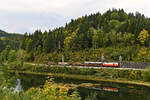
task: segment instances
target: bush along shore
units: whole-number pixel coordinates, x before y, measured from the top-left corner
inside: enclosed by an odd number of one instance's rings
[[[91,68],[85,68],[69,67],[51,66],[37,65],[25,64],[21,67],[16,67],[18,66],[12,67],[11,66],[11,71],[14,72],[24,73],[29,74],[34,74],[49,75],[72,78],[78,79],[93,80],[106,81],[110,81],[124,83],[138,84],[150,86],[150,67],[146,67],[148,68],[144,70],[139,70],[125,69],[107,68],[101,68],[97,69]]]
[[[69,89],[65,86],[60,86],[52,81],[51,80],[47,80],[43,88],[31,88],[24,92],[24,91],[17,92],[13,92],[13,90],[9,89],[3,89],[0,85],[0,100],[81,100],[81,98],[77,91],[75,90],[74,92],[70,93],[69,94]]]

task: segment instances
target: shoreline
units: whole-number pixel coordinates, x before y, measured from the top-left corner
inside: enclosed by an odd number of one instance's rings
[[[40,75],[51,76],[58,77],[62,77],[74,79],[92,81],[110,82],[124,84],[130,84],[135,85],[146,86],[150,88],[150,82],[146,82],[139,80],[134,80],[134,81],[122,79],[118,80],[120,79],[111,79],[97,78],[93,77],[95,76],[89,75],[80,75],[70,74],[56,73],[46,73],[38,72],[24,71],[17,71],[11,70],[13,71],[9,71],[11,72],[23,74],[27,74]]]

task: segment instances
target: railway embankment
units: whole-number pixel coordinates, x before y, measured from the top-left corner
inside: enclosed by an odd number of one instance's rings
[[[144,70],[125,69],[109,68],[100,68],[96,69],[92,68],[82,68],[61,66],[46,66],[42,64],[41,65],[37,64],[23,64],[25,65],[21,68],[11,69],[11,72],[15,72],[27,74],[45,75],[49,76],[58,77],[63,77],[82,80],[86,80],[101,81],[123,83],[130,84],[134,84],[148,86],[150,87],[150,68],[148,68]]]

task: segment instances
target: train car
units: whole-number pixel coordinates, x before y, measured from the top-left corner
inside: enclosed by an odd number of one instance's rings
[[[102,62],[84,62],[84,65],[90,67],[102,67]]]
[[[73,66],[85,66],[85,64],[80,62],[76,62],[71,65]]]
[[[86,61],[83,63],[88,64],[102,64],[102,62],[88,62]]]
[[[103,62],[102,66],[105,67],[119,67],[120,66],[118,62]]]
[[[56,63],[54,62],[49,61],[48,63],[47,61],[47,65],[56,65]]]
[[[84,62],[83,66],[84,64],[84,66],[93,67],[119,67],[120,66],[118,62]]]
[[[58,65],[64,66],[68,66],[70,64],[67,62],[59,62]]]

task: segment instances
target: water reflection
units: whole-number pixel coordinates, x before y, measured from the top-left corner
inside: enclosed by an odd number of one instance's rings
[[[54,77],[54,81],[57,83],[72,84],[77,84],[77,85],[85,83],[88,83],[97,84],[92,86],[94,87],[89,87],[85,85],[81,85],[81,87],[78,87],[78,90],[80,94],[81,95],[83,100],[88,97],[90,97],[89,95],[91,95],[91,97],[96,97],[97,98],[92,100],[97,100],[129,100],[150,100],[150,88],[146,87],[147,86],[142,86],[126,84],[120,84],[109,82],[105,82],[91,81],[83,80],[71,79],[59,77]],[[24,90],[25,90],[31,87],[42,87],[45,82],[45,81],[47,78],[47,76],[33,75],[20,74],[22,82],[22,86]]]

